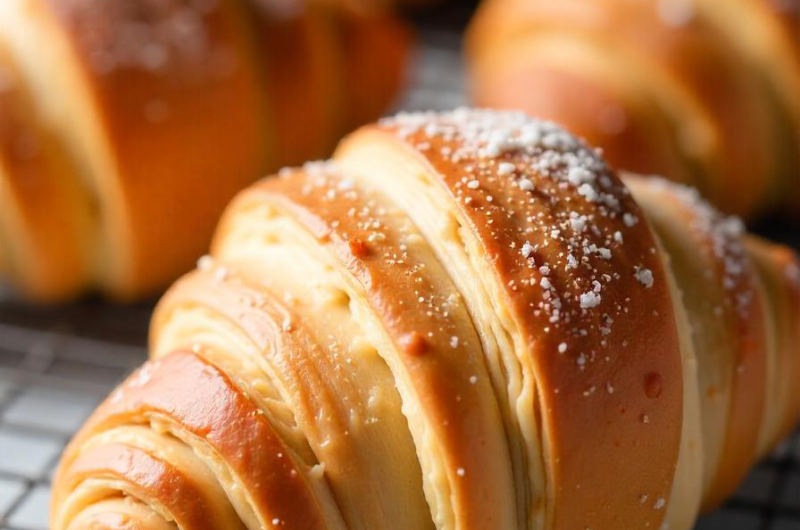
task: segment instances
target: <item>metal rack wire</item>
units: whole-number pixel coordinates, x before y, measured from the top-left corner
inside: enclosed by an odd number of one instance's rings
[[[0,304],[0,528],[20,530],[46,530],[50,479],[61,451],[71,436],[93,409],[125,375],[144,360],[147,316],[150,306],[110,307],[98,302],[86,302],[76,307],[45,311],[22,306],[6,298]]]
[[[147,326],[151,304],[128,307],[111,306],[98,301],[87,301],[75,306],[52,310],[41,310],[21,305],[0,293],[0,530],[46,530],[50,479],[61,450],[92,409],[127,373],[144,360]],[[753,471],[733,499],[725,507],[701,521],[697,530],[800,530],[800,434],[787,442],[770,458]],[[450,108],[463,103],[463,77],[458,57],[458,37],[450,33],[431,32],[423,35],[426,45],[420,53],[412,80],[413,89],[397,107],[406,109]]]

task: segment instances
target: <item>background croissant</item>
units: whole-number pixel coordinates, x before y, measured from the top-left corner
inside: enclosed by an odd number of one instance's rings
[[[266,172],[327,154],[341,134],[378,116],[390,102],[403,77],[409,40],[405,26],[385,12],[372,8],[355,9],[356,2],[313,0],[3,0],[0,4],[0,268],[6,278],[31,298],[48,301],[68,298],[91,287],[124,300],[152,293],[188,269],[206,247],[218,215],[234,194]]]
[[[51,529],[104,528],[168,529],[269,528],[306,529],[567,529],[690,528],[701,506],[708,508],[727,495],[751,464],[790,430],[800,414],[798,335],[800,312],[800,272],[793,252],[743,234],[740,222],[717,215],[690,190],[661,180],[619,179],[593,150],[552,124],[518,114],[461,110],[450,113],[405,115],[362,129],[343,142],[331,162],[310,164],[261,182],[238,196],[221,221],[211,254],[174,286],[158,306],[152,325],[152,358],[100,407],[67,449],[54,482]]]
[[[557,121],[602,149],[613,165],[647,174],[659,174],[696,187],[712,202],[729,212],[749,217],[781,207],[795,215],[800,205],[800,3],[795,1],[723,0],[486,0],[474,20],[467,40],[472,95],[481,106],[519,109]]]

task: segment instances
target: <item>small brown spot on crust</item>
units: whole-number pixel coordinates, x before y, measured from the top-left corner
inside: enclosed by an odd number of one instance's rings
[[[401,345],[406,353],[413,356],[417,356],[422,355],[428,351],[428,343],[425,337],[421,334],[417,332],[412,332],[404,335],[401,340]]]
[[[660,398],[663,390],[663,379],[661,375],[657,373],[650,373],[645,376],[645,391],[647,396],[652,399]]]
[[[352,255],[357,258],[362,259],[366,257],[369,253],[369,248],[367,244],[362,239],[355,238],[348,241],[349,248]]]

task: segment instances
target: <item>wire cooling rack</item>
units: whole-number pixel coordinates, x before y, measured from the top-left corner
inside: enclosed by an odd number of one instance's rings
[[[51,476],[62,448],[91,411],[125,375],[144,360],[148,317],[153,304],[130,307],[111,306],[95,299],[60,309],[43,310],[25,306],[0,293],[0,530],[46,530]],[[786,443],[770,458],[754,470],[731,501],[719,511],[701,520],[697,530],[800,530],[800,438],[799,434]],[[463,103],[463,77],[459,61],[458,38],[451,33],[428,32],[423,35],[425,46],[417,57],[410,92],[397,107],[410,110],[451,108]],[[791,235],[774,230],[766,229],[773,237],[787,241]]]

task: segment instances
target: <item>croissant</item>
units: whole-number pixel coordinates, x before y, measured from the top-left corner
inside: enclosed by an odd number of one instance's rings
[[[207,247],[216,220],[234,194],[269,171],[327,154],[341,134],[382,114],[402,81],[409,41],[405,25],[387,12],[346,9],[343,2],[242,0],[4,0],[0,3],[0,268],[7,280],[30,298],[45,301],[60,301],[92,288],[122,300],[144,296],[164,286],[189,269]]]
[[[467,41],[471,90],[476,103],[491,107],[520,109],[558,122],[603,149],[613,165],[644,174],[659,174],[696,187],[719,208],[749,218],[780,207],[796,213],[800,203],[800,4],[796,2],[692,0],[487,0],[473,21]]]
[[[449,113],[405,114],[362,129],[343,141],[332,160],[287,170],[240,193],[222,218],[209,256],[170,289],[157,307],[151,327],[151,360],[110,396],[68,446],[54,481],[51,529],[103,528],[182,529],[555,529],[690,528],[701,508],[709,509],[730,493],[752,464],[788,433],[800,415],[799,360],[800,270],[793,252],[744,234],[740,222],[716,213],[691,190],[669,182],[628,176],[621,180],[594,150],[556,126],[521,114],[460,109]]]

